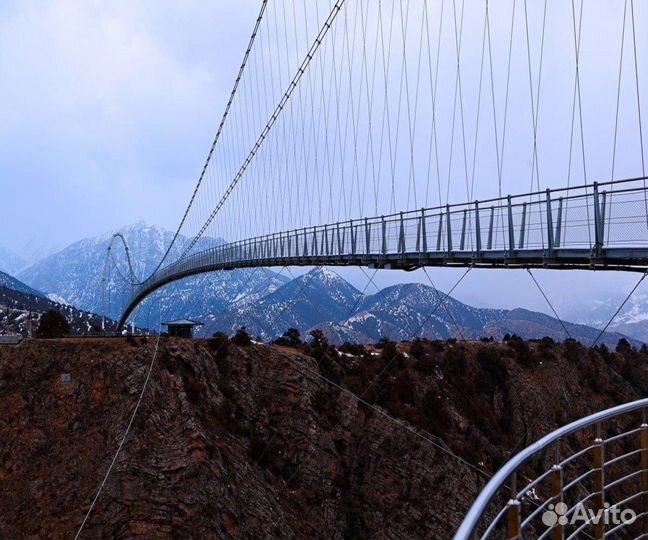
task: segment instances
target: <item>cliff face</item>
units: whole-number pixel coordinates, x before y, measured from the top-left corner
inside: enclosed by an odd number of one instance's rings
[[[337,352],[324,347],[237,346],[215,342],[163,339],[147,391],[126,443],[81,537],[98,539],[211,538],[449,538],[484,481],[473,470],[318,376],[324,374],[438,443],[441,435],[453,451],[490,472],[525,438],[534,438],[559,424],[599,408],[638,397],[646,389],[645,355],[631,350],[590,352],[576,345],[419,343],[394,350]],[[28,341],[17,347],[0,347],[0,533],[0,538],[73,538],[113,456],[135,404],[153,352],[153,340],[70,340]],[[587,354],[578,367],[572,355]]]

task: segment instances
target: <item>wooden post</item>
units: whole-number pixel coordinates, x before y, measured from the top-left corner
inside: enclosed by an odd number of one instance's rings
[[[593,500],[594,512],[599,514],[599,519],[595,526],[595,540],[604,540],[605,534],[605,525],[604,514],[605,510],[604,503],[604,444],[601,435],[601,427],[598,423],[596,426],[596,435],[593,448],[593,469],[594,495]]]
[[[641,510],[644,515],[648,510],[648,423],[646,423],[646,410],[642,411],[643,419],[640,429],[641,459],[640,457],[641,474],[641,489],[642,493],[641,500]],[[648,519],[645,514],[642,520],[643,522],[642,529],[643,533],[648,533]]]
[[[556,505],[563,502],[563,471],[562,467],[558,465],[554,465],[551,475],[552,495],[553,504]],[[552,534],[552,540],[564,540],[564,526],[559,521],[554,527]]]
[[[507,540],[517,540],[521,538],[521,504],[517,497],[517,488],[516,473],[512,473],[510,489],[511,493],[510,498],[507,504]]]

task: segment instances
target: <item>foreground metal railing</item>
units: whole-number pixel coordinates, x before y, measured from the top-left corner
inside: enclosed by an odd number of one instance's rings
[[[180,278],[209,271],[256,266],[327,265],[366,265],[382,268],[412,269],[416,267],[450,265],[458,266],[635,269],[645,270],[648,265],[648,191],[646,178],[633,178],[455,204],[346,221],[280,232],[233,242],[192,253],[160,269],[136,287],[122,318],[122,325],[136,304],[156,288]]]
[[[493,539],[545,539],[558,540],[620,538],[648,538],[648,399],[642,399],[599,412],[565,426],[547,435],[518,454],[500,469],[481,492],[455,535],[454,540]]]

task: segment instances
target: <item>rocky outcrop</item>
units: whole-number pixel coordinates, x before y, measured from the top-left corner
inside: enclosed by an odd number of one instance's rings
[[[339,352],[326,347],[236,346],[227,341],[177,340],[163,337],[142,404],[120,456],[80,538],[88,539],[379,538],[449,538],[484,481],[483,476],[439,448],[444,446],[489,473],[522,441],[596,408],[637,397],[645,388],[644,354],[627,348],[616,354],[605,350],[589,351],[575,344],[421,343],[400,345],[394,350],[363,349]],[[0,347],[0,538],[72,539],[98,488],[124,432],[153,354],[154,341],[137,339],[29,340],[16,347]],[[577,364],[572,355],[587,354],[586,361]],[[361,404],[347,389],[364,396]],[[529,430],[535,413],[539,421]]]

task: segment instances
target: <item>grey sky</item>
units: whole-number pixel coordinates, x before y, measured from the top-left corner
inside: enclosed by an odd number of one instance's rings
[[[7,2],[0,3],[0,157],[1,207],[5,222],[12,224],[0,243],[19,252],[32,237],[56,234],[61,245],[142,219],[171,228],[175,226],[206,155],[258,7],[256,1],[182,2],[61,1]]]
[[[142,219],[174,230],[201,169],[260,4],[255,0],[185,1],[139,1],[45,0],[34,2],[9,1],[0,3],[0,207],[8,231],[0,237],[0,244],[20,253],[35,241],[61,247],[80,238],[92,236]],[[582,54],[591,59],[584,83],[593,87],[601,73],[613,74],[617,68],[619,50],[607,45],[618,43],[623,0],[587,2]],[[535,292],[527,287],[529,277],[518,273],[479,273],[457,296],[483,304],[542,306]],[[572,283],[568,291],[583,299],[592,287],[604,289],[614,282],[624,286],[633,278],[626,276],[554,275],[547,275],[547,283]],[[621,171],[636,171],[636,137],[629,127],[622,132]],[[601,141],[588,149],[597,175],[608,169],[610,148]],[[635,2],[641,27],[639,47],[644,59],[648,53],[646,25],[648,10],[643,2]],[[563,41],[550,33],[547,42],[547,62],[566,54]],[[458,276],[456,271],[430,270],[437,285],[447,289]],[[381,273],[377,280],[382,285],[400,280],[418,279],[427,282],[425,275]],[[549,156],[549,172],[542,185],[561,185],[562,168],[552,168]],[[467,21],[467,42],[481,40],[479,21]],[[564,156],[564,141],[548,140],[544,152]],[[508,190],[528,190],[528,163],[522,181],[507,180]],[[513,290],[525,290],[524,298],[505,297],[495,290],[505,284]],[[513,84],[521,88],[528,84],[526,72],[515,72]],[[644,61],[640,66],[641,88],[648,88],[648,70]],[[627,127],[633,122],[632,109],[624,105],[621,112]],[[494,16],[494,26],[507,27],[504,8],[500,17]],[[356,283],[367,280],[361,272],[347,271]],[[600,116],[609,124],[609,98]],[[587,128],[594,133],[598,128],[597,118]],[[615,89],[615,80],[607,78],[608,88]],[[558,109],[555,115],[564,116],[567,110]],[[588,106],[597,107],[596,96]],[[625,82],[625,94],[633,89]],[[466,80],[467,88],[477,80]]]

